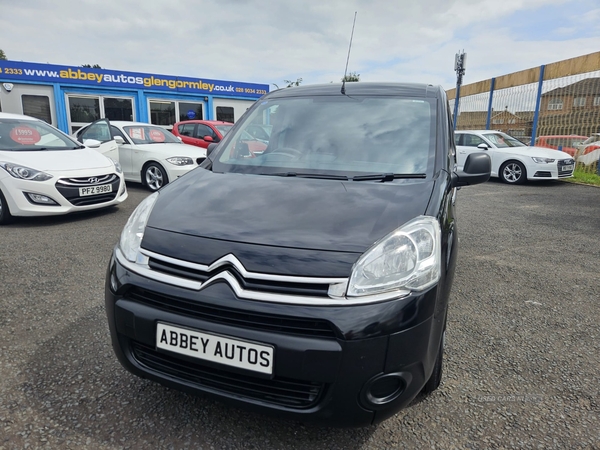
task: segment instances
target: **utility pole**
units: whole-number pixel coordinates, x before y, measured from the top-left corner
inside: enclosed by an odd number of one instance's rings
[[[456,128],[456,124],[458,120],[458,114],[460,98],[460,88],[462,84],[462,77],[464,76],[466,67],[466,58],[467,54],[463,51],[455,54],[455,67],[454,69],[457,74],[457,81],[455,98],[453,124],[455,130]]]

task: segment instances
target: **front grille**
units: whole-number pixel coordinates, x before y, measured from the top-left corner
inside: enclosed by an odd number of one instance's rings
[[[151,257],[148,262],[149,267],[153,270],[178,277],[204,282],[221,272],[226,271],[235,276],[241,287],[246,290],[294,295],[328,298],[328,293],[329,285],[325,284],[297,283],[243,278],[233,266],[228,265],[220,267],[210,272],[206,272],[180,265],[174,264]]]
[[[108,184],[113,182],[119,178],[116,174],[107,174],[94,177],[65,178],[62,178],[57,181],[57,184],[64,186],[71,186],[84,187],[97,185]]]
[[[72,204],[76,206],[86,206],[104,203],[112,201],[117,197],[120,183],[120,178],[115,174],[102,175],[90,177],[68,178],[62,178],[56,181],[55,186],[62,196]],[[79,188],[103,185],[112,185],[112,192],[96,195],[84,196],[80,196]]]
[[[311,337],[335,338],[337,334],[333,326],[330,322],[320,319],[299,318],[245,311],[201,303],[197,301],[164,295],[136,287],[131,289],[123,295],[125,299],[157,308],[165,311],[188,316],[212,322],[251,329]]]
[[[574,166],[575,164],[575,160],[571,159],[566,159],[564,160],[559,160],[557,164],[558,174],[559,177],[563,177],[572,175]],[[569,170],[564,170],[564,166],[568,165],[573,167]]]
[[[305,409],[316,405],[322,397],[325,391],[325,384],[277,377],[270,379],[257,378],[250,375],[243,375],[205,366],[201,364],[177,358],[168,354],[157,352],[154,348],[132,341],[131,345],[135,359],[141,364],[156,371],[174,378],[195,384],[200,388],[204,387],[218,391],[264,402],[296,409]]]

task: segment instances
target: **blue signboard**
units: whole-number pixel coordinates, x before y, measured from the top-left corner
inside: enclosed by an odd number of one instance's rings
[[[268,92],[269,85],[172,76],[119,71],[71,66],[65,66],[45,64],[0,60],[0,81],[7,81],[46,82],[64,84],[74,84],[107,88],[129,88],[195,94],[208,94],[222,96],[257,98]]]

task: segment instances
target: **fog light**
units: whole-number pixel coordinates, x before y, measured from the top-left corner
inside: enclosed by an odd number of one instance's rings
[[[412,379],[411,374],[406,372],[398,372],[400,373],[381,374],[376,376],[366,383],[361,393],[361,399],[363,404],[369,409],[376,409],[382,407],[398,398],[405,390]]]
[[[44,195],[32,193],[25,193],[26,198],[32,203],[34,204],[38,204],[50,206],[58,206],[59,204],[51,198]]]

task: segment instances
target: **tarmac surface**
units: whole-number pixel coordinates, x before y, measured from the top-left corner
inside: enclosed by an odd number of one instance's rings
[[[493,181],[459,190],[457,202],[460,241],[458,262],[450,306],[443,381],[439,390],[379,425],[356,429],[334,429],[277,419],[233,408],[209,399],[187,395],[131,375],[121,367],[111,349],[104,307],[104,278],[109,256],[131,211],[149,192],[134,184],[129,186],[130,197],[123,205],[105,211],[60,217],[21,219],[0,229],[0,449],[46,448],[89,449],[147,448],[236,449],[525,448],[600,448],[600,189],[563,182],[549,182],[512,186]]]

